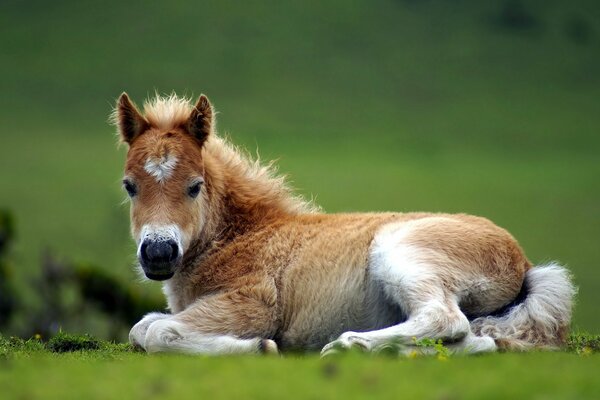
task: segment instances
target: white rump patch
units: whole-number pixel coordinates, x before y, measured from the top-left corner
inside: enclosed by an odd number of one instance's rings
[[[148,158],[144,166],[145,171],[156,179],[159,183],[163,182],[171,176],[177,165],[177,157],[170,154],[165,157],[159,159],[153,158]]]
[[[406,314],[410,313],[423,302],[443,304],[444,296],[440,273],[444,266],[450,263],[446,256],[426,248],[408,244],[404,241],[410,234],[415,224],[414,222],[397,223],[384,225],[375,236],[369,252],[369,269],[374,280],[380,283],[385,294],[399,305]]]

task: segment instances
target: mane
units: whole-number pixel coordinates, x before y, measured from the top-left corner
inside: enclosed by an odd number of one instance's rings
[[[254,159],[246,152],[235,146],[227,140],[218,136],[214,129],[204,144],[204,150],[219,162],[229,173],[230,179],[234,180],[238,187],[252,187],[253,197],[264,199],[274,202],[284,210],[291,213],[309,213],[319,211],[319,208],[312,201],[308,201],[299,196],[294,194],[284,175],[277,174],[277,169],[273,162],[263,165],[258,158]],[[173,94],[166,96],[157,95],[153,98],[148,100],[144,104],[144,116],[151,125],[160,129],[169,129],[180,126],[188,120],[193,107],[191,99]]]
[[[238,148],[227,140],[213,133],[205,143],[205,151],[219,160],[239,186],[248,186],[248,182],[252,185],[253,197],[267,199],[277,202],[279,206],[289,213],[311,213],[320,211],[319,207],[315,205],[313,201],[308,201],[299,196],[294,194],[285,176],[277,173],[277,168],[272,161],[266,164],[262,164],[259,158],[254,159],[245,151]]]
[[[144,104],[144,114],[147,121],[153,126],[160,129],[170,129],[181,125],[187,121],[190,116],[193,106],[190,98],[184,97],[179,97],[174,94],[166,96],[161,96],[157,94],[154,98],[146,100]]]

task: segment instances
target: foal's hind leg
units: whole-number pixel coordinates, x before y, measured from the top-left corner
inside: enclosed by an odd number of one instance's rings
[[[464,339],[456,343],[451,344],[447,345],[452,353],[471,353],[492,352],[497,350],[498,348],[493,338],[489,336],[478,336],[470,332]]]
[[[376,350],[387,344],[413,345],[415,339],[429,338],[434,339],[441,339],[452,342],[458,342],[470,336],[469,322],[456,305],[449,302],[432,299],[424,302],[410,314],[405,322],[379,330],[364,332],[345,332],[336,340],[326,345],[322,351],[323,355],[339,350],[357,346],[368,351]]]
[[[322,351],[322,355],[328,354],[355,346],[371,351],[391,343],[402,345],[413,345],[415,338],[441,339],[457,344],[456,348],[474,351],[495,351],[495,344],[486,339],[477,338],[471,333],[468,319],[459,308],[456,297],[452,289],[452,285],[442,278],[442,272],[448,263],[448,259],[434,252],[400,244],[385,246],[386,242],[374,244],[369,265],[371,278],[380,286],[390,300],[400,306],[408,317],[405,322],[379,330],[364,332],[345,332],[336,340],[326,345]],[[466,339],[463,345],[457,345]]]

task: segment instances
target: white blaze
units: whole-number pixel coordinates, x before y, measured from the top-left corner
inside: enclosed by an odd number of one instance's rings
[[[171,176],[177,165],[177,158],[173,155],[169,154],[164,157],[158,159],[156,158],[148,158],[144,166],[145,171],[156,179],[159,183],[163,182]]]

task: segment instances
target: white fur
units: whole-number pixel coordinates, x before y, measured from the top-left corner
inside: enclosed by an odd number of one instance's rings
[[[140,254],[141,245],[145,240],[158,241],[165,241],[172,240],[176,242],[180,248],[179,249],[181,255],[183,253],[182,248],[183,247],[181,230],[178,225],[173,224],[163,225],[159,225],[147,224],[142,227],[138,240],[138,258]]]
[[[145,315],[139,322],[134,325],[130,331],[129,336],[129,342],[135,346],[144,347],[146,334],[150,325],[154,322],[160,319],[165,319],[171,317],[171,315],[157,312],[153,312]]]
[[[391,224],[383,227],[375,237],[370,249],[369,268],[372,278],[380,284],[387,296],[394,301],[408,314],[418,304],[412,304],[410,299],[417,297],[425,284],[429,291],[435,291],[435,298],[444,299],[439,278],[436,274],[436,265],[430,265],[431,251],[404,244],[403,240],[410,232],[410,223],[398,229],[397,224]]]
[[[226,335],[203,334],[196,331],[174,318],[169,318],[165,319],[159,319],[150,324],[145,336],[144,345],[145,350],[150,353],[165,351],[173,351],[191,354],[200,354],[219,355],[228,354],[259,353],[261,350],[261,339],[257,338],[251,339],[239,339],[235,337]]]
[[[510,309],[508,313],[499,317],[489,316],[475,319],[471,324],[473,330],[479,334],[486,335],[499,339],[510,340],[515,348],[527,349],[535,346],[540,339],[555,337],[561,328],[570,321],[574,297],[576,293],[576,287],[572,284],[569,271],[555,262],[550,264],[533,268],[528,271],[525,278],[529,293],[523,302]]]
[[[177,165],[178,160],[175,156],[171,154],[167,154],[166,157],[159,158],[151,157],[147,159],[144,166],[144,170],[149,174],[155,178],[157,182],[162,183],[168,179],[173,173]]]
[[[177,284],[175,277],[170,279],[163,282],[162,290],[167,302],[168,309],[174,312],[178,309],[177,306],[178,292],[180,289],[180,285]]]

